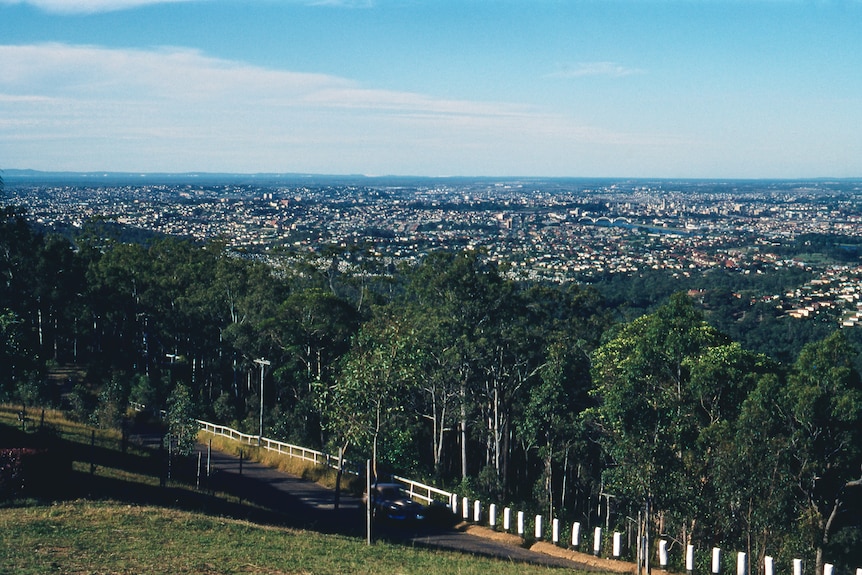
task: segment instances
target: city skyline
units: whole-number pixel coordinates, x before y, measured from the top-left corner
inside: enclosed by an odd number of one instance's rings
[[[287,1],[283,2],[103,0],[65,2],[0,0],[0,168],[72,171],[299,173],[446,176],[749,178],[859,177],[862,173],[862,36],[862,2],[624,0],[604,2],[572,1]]]

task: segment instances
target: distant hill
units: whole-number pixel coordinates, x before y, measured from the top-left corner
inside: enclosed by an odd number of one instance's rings
[[[89,185],[100,184],[108,185],[145,184],[198,184],[281,185],[359,185],[389,187],[441,184],[458,185],[483,184],[535,185],[539,183],[573,183],[595,185],[627,180],[627,178],[577,178],[458,176],[365,175],[361,174],[267,173],[192,172],[176,173],[154,172],[121,172],[99,171],[80,172],[64,171],[43,171],[28,169],[7,169],[2,171],[2,175],[7,184],[24,183],[55,183]]]
[[[54,172],[25,169],[9,169],[3,171],[3,176],[7,183],[12,184],[18,182],[49,183],[57,182],[87,184],[100,184],[155,183],[176,184],[199,182],[267,183],[278,181],[292,182],[307,181],[314,179],[336,178],[336,176],[325,176],[295,173],[279,174],[247,174],[190,172],[186,173],[136,172]],[[359,178],[363,176],[338,176],[342,178]]]

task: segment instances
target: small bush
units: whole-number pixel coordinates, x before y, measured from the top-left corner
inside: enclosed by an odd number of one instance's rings
[[[25,495],[45,494],[50,491],[53,484],[62,483],[62,478],[58,476],[57,469],[63,465],[55,465],[48,451],[27,448],[0,449],[0,500],[5,500]]]

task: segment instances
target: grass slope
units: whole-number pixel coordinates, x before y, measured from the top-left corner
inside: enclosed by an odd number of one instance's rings
[[[0,508],[0,573],[17,574],[70,573],[226,574],[230,573],[297,574],[383,573],[390,574],[527,574],[556,572],[551,569],[466,556],[455,553],[416,549],[382,543],[369,547],[359,540],[271,526],[263,526],[244,521],[158,507],[129,505],[116,502],[78,500],[54,504]]]
[[[57,573],[76,574],[226,574],[230,573],[297,574],[375,573],[436,575],[451,574],[527,574],[555,572],[559,570],[441,551],[418,549],[381,542],[369,547],[360,539],[284,527],[284,517],[275,512],[250,506],[229,495],[196,490],[193,486],[173,480],[161,488],[159,478],[161,466],[155,454],[131,447],[122,454],[118,433],[95,431],[95,446],[92,428],[64,420],[61,413],[47,412],[43,425],[50,430],[48,443],[71,459],[71,471],[52,496],[0,502],[0,575]],[[14,406],[0,406],[0,447],[19,446],[39,439],[33,429],[22,433]]]

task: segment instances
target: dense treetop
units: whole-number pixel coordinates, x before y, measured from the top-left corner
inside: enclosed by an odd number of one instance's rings
[[[0,400],[58,406],[98,426],[119,426],[129,401],[167,410],[169,423],[179,434],[191,417],[206,417],[257,434],[262,398],[265,435],[373,460],[380,475],[397,471],[502,501],[516,501],[563,518],[624,525],[627,517],[647,508],[652,527],[682,542],[728,547],[788,559],[802,554],[818,564],[861,565],[862,392],[852,334],[802,322],[791,324],[762,309],[763,318],[734,318],[725,277],[715,276],[712,288],[691,299],[666,277],[645,275],[590,285],[516,282],[477,252],[436,252],[410,267],[339,266],[357,254],[336,248],[278,270],[228,252],[223,245],[157,237],[145,243],[122,243],[90,228],[72,239],[37,233],[17,210],[6,207],[0,217]],[[611,517],[596,517],[596,500],[613,495]],[[74,366],[79,376],[57,380],[59,366]],[[269,361],[261,394],[259,358]],[[790,281],[776,277],[756,281]]]

